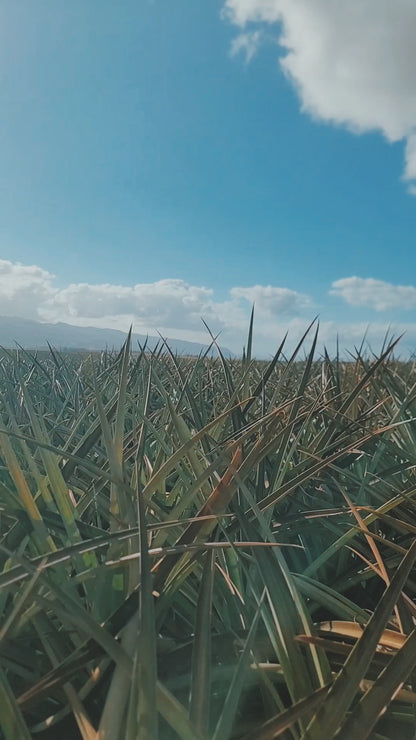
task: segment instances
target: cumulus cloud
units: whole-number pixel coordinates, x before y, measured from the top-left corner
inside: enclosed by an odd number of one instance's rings
[[[201,318],[206,321],[214,333],[220,331],[231,339],[240,336],[243,343],[246,332],[251,305],[255,303],[265,331],[280,318],[290,320],[310,305],[309,299],[302,294],[284,287],[258,285],[232,288],[223,301],[217,299],[212,288],[192,285],[180,279],[169,279],[133,285],[74,283],[59,288],[54,282],[54,276],[37,265],[28,266],[0,260],[0,315],[36,319],[50,323],[64,322],[79,326],[91,326],[126,330],[131,324],[136,332],[153,334],[159,331],[166,336],[200,341],[207,338]]]
[[[311,304],[309,297],[295,291],[281,287],[256,285],[251,287],[233,287],[230,292],[233,299],[243,299],[255,305],[256,309],[262,312],[266,312],[274,316],[287,316],[294,315],[304,308],[308,308]]]
[[[224,300],[218,300],[213,289],[205,286],[196,286],[179,279],[169,279],[133,285],[73,283],[63,287],[58,286],[53,275],[43,268],[0,260],[0,315],[36,319],[53,323],[64,322],[79,326],[90,326],[127,330],[131,324],[137,333],[154,334],[159,330],[166,337],[206,342],[207,335],[201,319],[206,321],[214,333],[220,332],[220,342],[236,352],[240,351],[246,342],[251,306],[255,303],[255,321],[254,350],[261,356],[271,356],[287,331],[289,336],[285,352],[290,352],[305,331],[314,312],[312,299],[308,296],[283,286],[264,285],[238,286],[232,287]],[[409,286],[395,286],[381,281],[351,277],[333,282],[331,292],[351,304],[378,310],[416,307],[416,288]],[[337,336],[344,347],[349,348],[360,342],[367,329],[368,340],[376,350],[381,346],[389,325],[381,322],[369,326],[365,322],[347,323],[328,321],[323,317],[320,326],[320,351],[325,344],[331,352],[335,349]],[[391,332],[397,334],[405,332],[407,336],[400,345],[411,351],[416,344],[416,324],[402,324],[391,327]]]
[[[131,286],[108,284],[90,284],[86,283],[72,284],[54,294],[41,309],[42,317],[50,321],[56,321],[65,315],[72,320],[90,321],[90,323],[110,317],[132,317],[138,323],[147,327],[171,329],[180,325],[184,328],[199,326],[201,322],[200,317],[205,314],[210,315],[212,290],[197,286],[192,286],[181,280],[168,279],[156,282]]]
[[[35,265],[24,265],[6,260],[0,260],[0,315],[7,316],[18,316],[32,319],[39,309],[54,293],[52,282],[54,276],[45,270]]]
[[[93,285],[85,283],[72,284],[54,293],[39,309],[39,316],[46,321],[66,320],[73,324],[115,327],[128,326],[131,322],[138,330],[148,332],[159,330],[163,333],[181,332],[181,338],[192,338],[191,332],[202,332],[202,317],[214,331],[231,329],[241,331],[246,331],[248,313],[252,304],[256,303],[256,310],[272,319],[294,316],[311,303],[307,296],[286,288],[270,286],[235,287],[231,289],[227,301],[215,300],[212,289],[201,286],[193,286],[180,279],[167,279],[151,283],[139,284],[132,286],[115,285],[111,284]]]
[[[412,0],[362,0],[355,2],[348,0],[333,2],[326,0],[225,0],[224,15],[243,30],[250,23],[280,24],[280,45],[284,51],[279,64],[297,90],[303,110],[317,119],[344,126],[356,132],[380,131],[390,142],[405,140],[406,146],[404,178],[408,180],[416,179],[416,78],[414,71],[416,64],[416,3]]]
[[[380,311],[393,310],[391,309],[408,310],[416,308],[416,287],[412,286],[408,286],[394,285],[390,283],[370,278],[349,277],[338,280],[332,283],[331,294],[340,297],[350,305],[359,306],[365,306]]]

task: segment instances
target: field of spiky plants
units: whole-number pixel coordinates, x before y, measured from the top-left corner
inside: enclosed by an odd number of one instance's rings
[[[389,346],[378,357],[356,350],[348,362],[315,355],[316,336],[287,357],[281,346],[271,362],[251,361],[251,332],[243,360],[175,357],[164,344],[154,353],[131,351],[128,341],[122,352],[97,355],[3,352],[0,359],[0,734],[4,739],[115,740],[182,739],[313,740],[416,737],[416,674],[416,365],[393,361]]]

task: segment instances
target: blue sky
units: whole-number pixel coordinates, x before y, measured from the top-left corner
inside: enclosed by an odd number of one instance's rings
[[[370,339],[378,346],[388,325],[407,334],[402,347],[416,348],[416,197],[416,83],[414,79],[416,11],[408,0],[364,0],[353,11],[349,0],[334,4],[324,0],[153,0],[124,0],[122,4],[107,0],[3,0],[0,9],[0,239],[0,314],[126,329],[131,322],[137,331],[191,339],[204,338],[201,315],[235,352],[242,347],[252,301],[257,309],[257,352],[270,355],[287,327],[294,341],[309,320],[320,314],[323,341],[331,345],[338,331],[347,347],[357,342],[368,324]]]

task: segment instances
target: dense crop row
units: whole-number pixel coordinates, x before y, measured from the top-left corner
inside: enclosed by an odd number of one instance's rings
[[[314,339],[306,355],[303,342],[291,358],[280,349],[270,363],[251,361],[251,336],[244,360],[175,357],[163,346],[153,354],[132,352],[128,342],[120,354],[82,355],[4,352],[0,360],[0,726],[5,740],[29,737],[95,740],[179,738],[320,740],[415,736],[413,675],[415,665],[416,527],[416,367],[392,360],[389,348],[377,358],[356,352],[349,362],[314,357]]]

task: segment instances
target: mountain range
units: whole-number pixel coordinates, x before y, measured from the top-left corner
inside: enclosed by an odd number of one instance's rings
[[[21,318],[0,316],[0,346],[6,348],[14,348],[18,345],[26,349],[47,349],[49,344],[59,350],[81,350],[98,351],[106,349],[113,350],[119,350],[128,335],[120,330],[91,327],[79,327],[64,323],[42,323],[37,321]],[[196,355],[206,350],[209,346],[194,342],[170,338],[166,341],[173,352],[182,355]],[[160,337],[149,336],[133,333],[132,338],[132,349],[137,349],[146,343],[147,348],[151,350],[161,343]],[[231,352],[225,348],[221,350],[228,356],[233,356]]]

